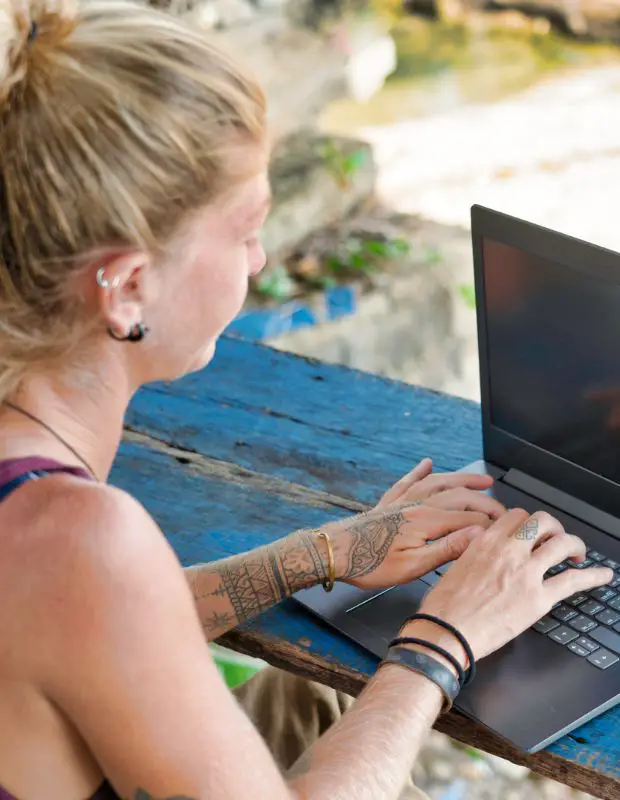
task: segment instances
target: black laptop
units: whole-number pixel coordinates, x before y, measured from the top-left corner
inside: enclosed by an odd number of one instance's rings
[[[615,579],[610,585],[570,597],[513,642],[479,662],[477,679],[457,698],[456,707],[521,748],[534,753],[620,701],[620,254],[476,205],[471,209],[481,381],[484,459],[462,469],[493,475],[496,481],[490,493],[507,506],[548,511],[587,543],[588,557],[584,566],[598,561],[614,569]],[[400,625],[447,569],[447,565],[407,585],[380,592],[360,590],[340,583],[328,594],[319,586],[295,595],[299,602],[380,658]],[[562,562],[549,571],[553,575],[575,566]]]

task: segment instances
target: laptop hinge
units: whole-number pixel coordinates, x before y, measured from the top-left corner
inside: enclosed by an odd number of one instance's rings
[[[501,481],[526,493],[598,529],[608,533],[615,537],[620,537],[620,519],[611,515],[544,482],[514,468],[509,470]]]

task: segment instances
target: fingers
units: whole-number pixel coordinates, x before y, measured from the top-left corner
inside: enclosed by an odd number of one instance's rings
[[[407,474],[400,479],[391,489],[383,495],[380,504],[387,504],[396,502],[412,485],[425,478],[432,473],[432,460],[429,458],[424,458]]]
[[[425,571],[429,571],[441,565],[459,558],[469,546],[474,539],[484,532],[485,528],[481,526],[472,526],[451,533],[428,544],[423,551],[425,559]]]
[[[536,544],[552,535],[564,533],[564,529],[559,521],[546,512],[540,511],[532,515],[522,509],[512,509],[504,514],[500,519],[493,523],[492,529],[499,537],[525,545],[530,552]]]
[[[574,535],[565,533],[553,535],[537,547],[532,557],[535,561],[539,563],[543,573],[547,571],[550,567],[557,565],[569,558],[576,558],[584,560],[586,552],[586,546],[582,539]]]
[[[430,494],[434,494],[448,490],[462,487],[479,491],[487,489],[493,484],[493,478],[488,475],[482,475],[473,473],[459,472],[449,472],[447,473],[435,473],[428,482],[432,482],[432,486]]]
[[[432,540],[471,526],[481,527],[486,529],[493,523],[485,513],[471,511],[451,510],[437,509],[433,520],[425,520],[423,535],[426,540]]]
[[[505,513],[506,509],[499,501],[487,495],[471,489],[460,487],[460,488],[449,490],[429,498],[425,502],[424,504],[447,509],[477,511],[485,514],[493,519],[497,519]]]
[[[563,572],[544,581],[544,585],[551,593],[553,602],[559,601],[576,593],[581,592],[610,583],[614,577],[613,571],[606,567],[593,566],[583,569],[568,568]]]

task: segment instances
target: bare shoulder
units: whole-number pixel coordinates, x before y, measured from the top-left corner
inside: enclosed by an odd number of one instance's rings
[[[108,486],[91,483],[64,475],[48,477],[20,490],[22,498],[7,511],[13,524],[21,532],[5,547],[5,568],[0,567],[0,576],[11,571],[14,577],[4,584],[1,593],[9,592],[12,606],[20,609],[20,632],[15,632],[23,643],[36,642],[36,653],[23,653],[37,662],[45,661],[45,653],[77,647],[86,658],[89,646],[105,641],[109,632],[135,614],[142,614],[149,608],[155,611],[167,592],[173,603],[178,601],[189,613],[192,606],[191,594],[181,566],[159,527],[140,503],[124,491]]]

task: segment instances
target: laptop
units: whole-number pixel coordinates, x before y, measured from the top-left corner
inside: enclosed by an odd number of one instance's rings
[[[472,228],[481,382],[483,459],[462,469],[495,477],[490,493],[508,507],[548,511],[584,540],[589,551],[585,564],[602,563],[614,569],[615,579],[610,585],[570,597],[512,642],[479,662],[476,680],[458,696],[455,707],[523,750],[535,753],[620,701],[620,254],[479,206],[472,207]],[[450,566],[446,565],[406,585],[373,592],[338,583],[330,594],[319,586],[296,594],[297,601],[377,657],[383,657],[403,620],[418,608],[424,596]],[[575,566],[562,562],[548,572],[553,575]]]

